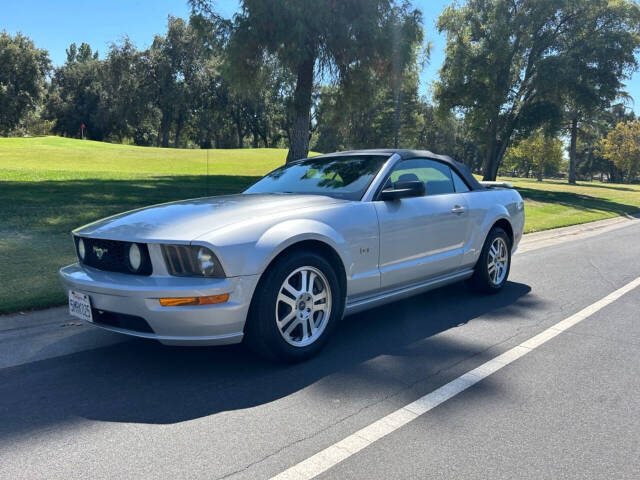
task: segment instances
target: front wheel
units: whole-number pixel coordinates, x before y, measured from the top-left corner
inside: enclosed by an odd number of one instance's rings
[[[487,237],[470,282],[471,286],[476,290],[486,293],[496,293],[501,290],[506,283],[510,269],[511,259],[511,243],[508,235],[502,228],[494,227],[489,233]]]
[[[312,252],[298,251],[280,259],[266,271],[256,290],[249,314],[245,331],[247,342],[251,348],[264,356],[290,362],[301,361],[313,356],[324,346],[331,332],[342,315],[344,307],[344,296],[334,268],[325,258]]]

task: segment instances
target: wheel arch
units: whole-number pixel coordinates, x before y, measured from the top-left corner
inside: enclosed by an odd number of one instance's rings
[[[340,283],[340,287],[346,298],[349,270],[353,262],[347,242],[339,232],[326,223],[309,219],[284,222],[279,224],[266,231],[255,244],[246,263],[256,273],[260,276],[256,288],[258,288],[267,271],[279,260],[292,252],[305,249],[320,254],[334,266]]]
[[[261,288],[267,273],[272,268],[284,257],[298,251],[309,251],[318,253],[322,256],[334,266],[335,266],[340,288],[346,298],[347,282],[346,271],[343,260],[335,248],[327,242],[316,238],[309,238],[296,241],[279,250],[278,253],[271,257],[259,277],[251,296],[248,318],[251,314],[251,310],[255,308],[255,302],[257,293]],[[244,328],[246,334],[247,321]]]
[[[264,278],[266,272],[282,258],[296,251],[308,251],[319,254],[328,261],[336,270],[341,290],[346,293],[346,283],[347,285],[346,270],[342,258],[333,246],[326,242],[318,239],[310,238],[312,239],[303,239],[289,245],[282,249],[270,260],[261,274],[260,279]]]
[[[497,227],[502,228],[506,232],[510,242],[510,247],[513,247],[514,241],[514,233],[513,228],[510,222],[507,218],[502,217],[496,220],[488,231],[487,236],[491,230]],[[485,239],[486,242],[486,236]]]

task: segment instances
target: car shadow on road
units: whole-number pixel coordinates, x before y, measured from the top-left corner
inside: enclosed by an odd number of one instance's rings
[[[320,355],[302,364],[288,365],[270,363],[251,355],[242,345],[219,348],[184,348],[163,346],[155,342],[137,340],[10,368],[0,371],[0,441],[29,430],[37,430],[81,418],[101,421],[167,424],[199,418],[216,413],[258,406],[292,394],[336,373],[358,375],[358,369],[363,363],[384,355],[396,356],[395,372],[410,372],[411,379],[426,379],[447,367],[478,354],[478,344],[455,340],[456,335],[437,335],[474,320],[482,321],[482,330],[497,342],[514,320],[524,321],[545,305],[529,293],[530,286],[509,281],[501,293],[492,296],[474,295],[461,285],[454,285],[346,318],[338,328],[333,339]]]

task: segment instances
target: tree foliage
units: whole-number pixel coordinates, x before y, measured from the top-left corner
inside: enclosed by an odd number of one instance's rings
[[[584,117],[579,125],[579,133],[577,137],[575,154],[576,174],[577,179],[591,180],[598,175],[602,181],[606,180],[619,183],[623,178],[622,171],[616,166],[614,162],[602,156],[601,141],[619,122],[635,121],[635,115],[621,104],[615,104],[610,109],[594,111],[589,117]]]
[[[309,146],[312,102],[314,83],[322,72],[343,80],[354,70],[361,70],[403,72],[413,56],[413,51],[403,47],[405,37],[422,37],[421,12],[411,9],[408,3],[397,5],[390,0],[349,0],[338,2],[331,0],[243,0],[241,13],[236,15],[229,45],[229,56],[238,81],[251,82],[266,56],[274,56],[280,64],[295,80],[291,102],[291,127],[289,131],[289,160],[306,157]]]
[[[622,92],[628,73],[637,67],[637,61],[634,55],[640,45],[640,9],[636,3],[622,0],[591,0],[570,6],[574,13],[574,17],[569,19],[570,26],[561,38],[561,44],[565,53],[562,64],[555,74],[561,77],[561,89],[570,141],[569,183],[575,183],[576,175],[576,146],[580,123],[596,116],[598,112],[605,110]]]
[[[616,166],[623,172],[628,182],[631,182],[640,172],[640,120],[629,122],[621,122],[612,130],[607,135],[601,142],[601,148],[602,156],[607,159],[613,161]]]
[[[79,48],[73,42],[67,50],[67,61],[63,66],[55,70],[52,80],[47,105],[47,114],[49,118],[55,119],[54,132],[64,135],[72,136],[81,134],[81,126],[84,125],[91,138],[98,140],[104,140],[106,131],[105,118],[105,111],[101,106],[101,98],[103,90],[98,53],[93,51],[88,44],[82,43]]]
[[[505,172],[514,175],[528,177],[534,174],[540,182],[544,176],[553,176],[557,175],[561,168],[563,161],[563,145],[560,139],[542,130],[538,130],[528,137],[519,141],[509,149],[505,156],[504,163],[502,167]]]
[[[463,5],[453,4],[446,9],[437,22],[439,30],[447,33],[446,59],[441,69],[435,95],[442,108],[457,108],[463,113],[484,153],[483,174],[485,179],[495,179],[501,161],[511,141],[515,138],[525,137],[544,123],[552,130],[560,128],[564,102],[571,98],[576,105],[611,98],[610,92],[615,91],[624,69],[635,66],[633,55],[638,45],[637,5],[625,0],[469,0]],[[604,74],[608,68],[612,69],[613,75]]]
[[[401,145],[407,147],[415,146],[418,133],[422,126],[420,111],[423,102],[418,95],[420,58],[425,59],[429,49],[424,49],[422,32],[404,6],[391,9],[386,34],[394,45],[395,56],[406,57],[398,61],[399,65],[387,70],[379,70],[366,63],[359,63],[343,68],[335,82],[320,89],[316,111],[317,137],[315,146],[322,151],[329,151],[350,148],[373,148],[384,145],[397,148]]]
[[[54,69],[48,81],[49,63],[45,52],[21,35],[0,34],[0,134],[46,133],[50,127],[60,135],[80,137],[82,124],[89,139],[181,148],[198,146],[202,148],[289,147],[289,160],[307,155],[309,147],[322,152],[356,148],[397,147],[424,149],[453,156],[491,180],[499,169],[519,175],[555,175],[560,167],[557,136],[564,134],[570,139],[570,179],[595,177],[615,181],[630,179],[629,165],[604,154],[603,140],[617,124],[636,120],[617,102],[625,98],[624,82],[636,67],[635,55],[640,39],[640,8],[632,0],[469,0],[449,6],[439,18],[438,29],[447,33],[446,57],[434,90],[434,102],[420,95],[420,71],[430,52],[424,40],[421,13],[406,0],[242,0],[240,14],[226,20],[215,13],[213,0],[190,0],[194,11],[189,19],[169,17],[166,32],[155,36],[149,48],[140,50],[127,38],[111,45],[102,57],[86,43],[69,45],[66,62]]]
[[[35,110],[43,93],[45,85],[45,77],[50,69],[50,62],[47,51],[35,47],[31,40],[19,33],[13,37],[3,30],[0,34],[0,134],[6,135],[23,121],[27,115]]]

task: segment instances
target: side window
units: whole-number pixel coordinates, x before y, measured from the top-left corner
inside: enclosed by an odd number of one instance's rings
[[[423,159],[410,159],[399,162],[394,168],[390,175],[390,182],[418,180],[425,182],[426,195],[433,195],[454,193],[454,186],[450,168],[443,164],[433,160]]]
[[[451,170],[454,185],[456,193],[462,193],[470,191],[469,187],[467,185],[462,179],[455,171]]]

